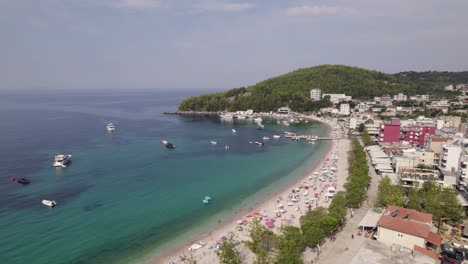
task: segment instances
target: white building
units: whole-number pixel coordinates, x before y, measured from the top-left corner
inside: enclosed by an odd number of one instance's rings
[[[283,114],[288,115],[291,111],[291,109],[287,107],[281,107],[278,109],[278,113],[281,114]]]
[[[316,101],[317,101],[321,100],[321,90],[316,88],[317,89],[311,89],[310,94],[310,99]]]
[[[451,84],[449,85],[444,87],[444,90],[447,91],[453,91],[454,90],[454,86]]]
[[[349,129],[356,129],[357,127],[357,119],[355,117],[351,117],[349,120]]]
[[[365,103],[358,103],[360,104],[356,105],[355,109],[359,111],[360,112],[365,112],[369,110],[369,105]]]
[[[340,114],[343,115],[349,115],[350,113],[350,105],[348,104],[341,104],[340,107]]]
[[[330,102],[333,102],[331,103],[336,104],[342,101],[348,101],[352,100],[352,98],[351,96],[347,96],[344,94],[323,94],[322,97],[323,98],[327,96],[330,96]]]
[[[459,162],[462,149],[460,146],[443,144],[442,146],[442,150],[440,155],[439,166],[440,169],[448,172],[452,171],[457,172],[459,168]]]
[[[407,101],[407,96],[401,93],[400,93],[396,95],[394,95],[393,100],[398,101]]]

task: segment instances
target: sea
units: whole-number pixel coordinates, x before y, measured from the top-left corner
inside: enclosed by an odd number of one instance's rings
[[[263,120],[265,129],[259,130],[255,123],[249,120],[226,122],[216,117],[164,115],[164,111],[175,111],[182,98],[206,92],[201,90],[88,90],[0,91],[0,263],[33,263],[38,264],[67,263],[141,263],[151,257],[158,256],[178,245],[205,233],[238,211],[266,198],[304,176],[323,157],[330,147],[330,143],[325,141],[314,144],[292,141],[285,138],[273,139],[273,135],[288,131],[307,134],[326,135],[329,128],[318,122],[302,122],[285,127],[274,120]],[[54,156],[59,154],[73,154],[72,162],[65,168],[52,167]],[[12,181],[12,177],[30,179],[30,185],[22,185]],[[58,206],[50,208],[40,202],[44,199],[55,200]],[[164,148],[160,140],[166,140],[176,145],[175,149]],[[105,127],[111,121],[117,130],[110,134]],[[265,136],[272,137],[262,146],[255,145]],[[201,202],[206,195],[212,198],[208,205]]]

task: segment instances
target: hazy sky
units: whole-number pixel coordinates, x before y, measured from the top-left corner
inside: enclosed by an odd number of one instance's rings
[[[244,0],[229,1],[225,0],[0,0],[0,89],[24,89],[53,88],[57,89],[126,88],[229,88],[253,84],[266,78],[302,67],[324,64],[344,64],[363,67],[391,73],[406,70],[468,70],[468,0],[334,0],[330,1]]]

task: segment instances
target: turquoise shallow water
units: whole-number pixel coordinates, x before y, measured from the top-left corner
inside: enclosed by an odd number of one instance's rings
[[[265,122],[266,130],[259,130],[250,122],[224,123],[217,118],[165,116],[161,112],[175,109],[178,102],[189,93],[147,92],[83,93],[47,93],[40,96],[9,94],[0,98],[0,124],[4,135],[0,139],[2,150],[0,154],[0,263],[105,263],[130,262],[148,253],[157,254],[163,249],[209,227],[219,218],[233,214],[228,208],[238,208],[243,203],[258,199],[302,176],[327,150],[327,141],[313,145],[281,139],[267,141],[264,148],[248,143],[286,130],[321,135],[326,133],[326,127],[318,123],[292,125],[288,128],[279,126],[274,122]],[[51,166],[54,155],[60,153],[73,153],[73,161],[68,168],[56,169]],[[26,176],[33,182],[27,187],[9,181],[10,176]],[[55,199],[59,204],[55,209],[47,208],[39,203],[43,199]],[[177,145],[177,150],[168,150],[158,142],[165,138]],[[114,122],[117,128],[116,134],[108,134],[105,129],[106,122]],[[208,207],[201,202],[205,194],[214,198]],[[226,143],[232,146],[228,152],[223,148]],[[210,145],[209,140],[219,141],[216,146]],[[234,126],[238,133],[230,132]]]

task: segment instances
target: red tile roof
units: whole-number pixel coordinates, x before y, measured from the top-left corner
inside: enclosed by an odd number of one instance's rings
[[[438,234],[431,232],[430,232],[428,236],[427,241],[435,245],[440,246],[441,244],[441,238]]]
[[[408,218],[413,221],[416,221],[424,223],[432,224],[432,215],[430,214],[424,213],[410,209],[397,207],[398,206],[388,206],[385,211],[383,215],[388,215],[393,212],[395,212],[398,208],[398,213],[393,217],[396,218],[401,218],[399,219],[406,217],[408,214]]]
[[[391,217],[391,216],[384,215],[378,220],[377,226],[395,231],[406,234],[408,234],[426,239],[429,237],[430,230],[428,225],[413,221],[409,220]]]
[[[431,140],[433,142],[446,142],[447,140],[447,138],[441,137],[432,137]]]
[[[431,251],[429,250],[416,245],[415,245],[413,249],[415,251],[425,255],[432,258],[433,259],[437,259],[437,253],[433,251]]]

